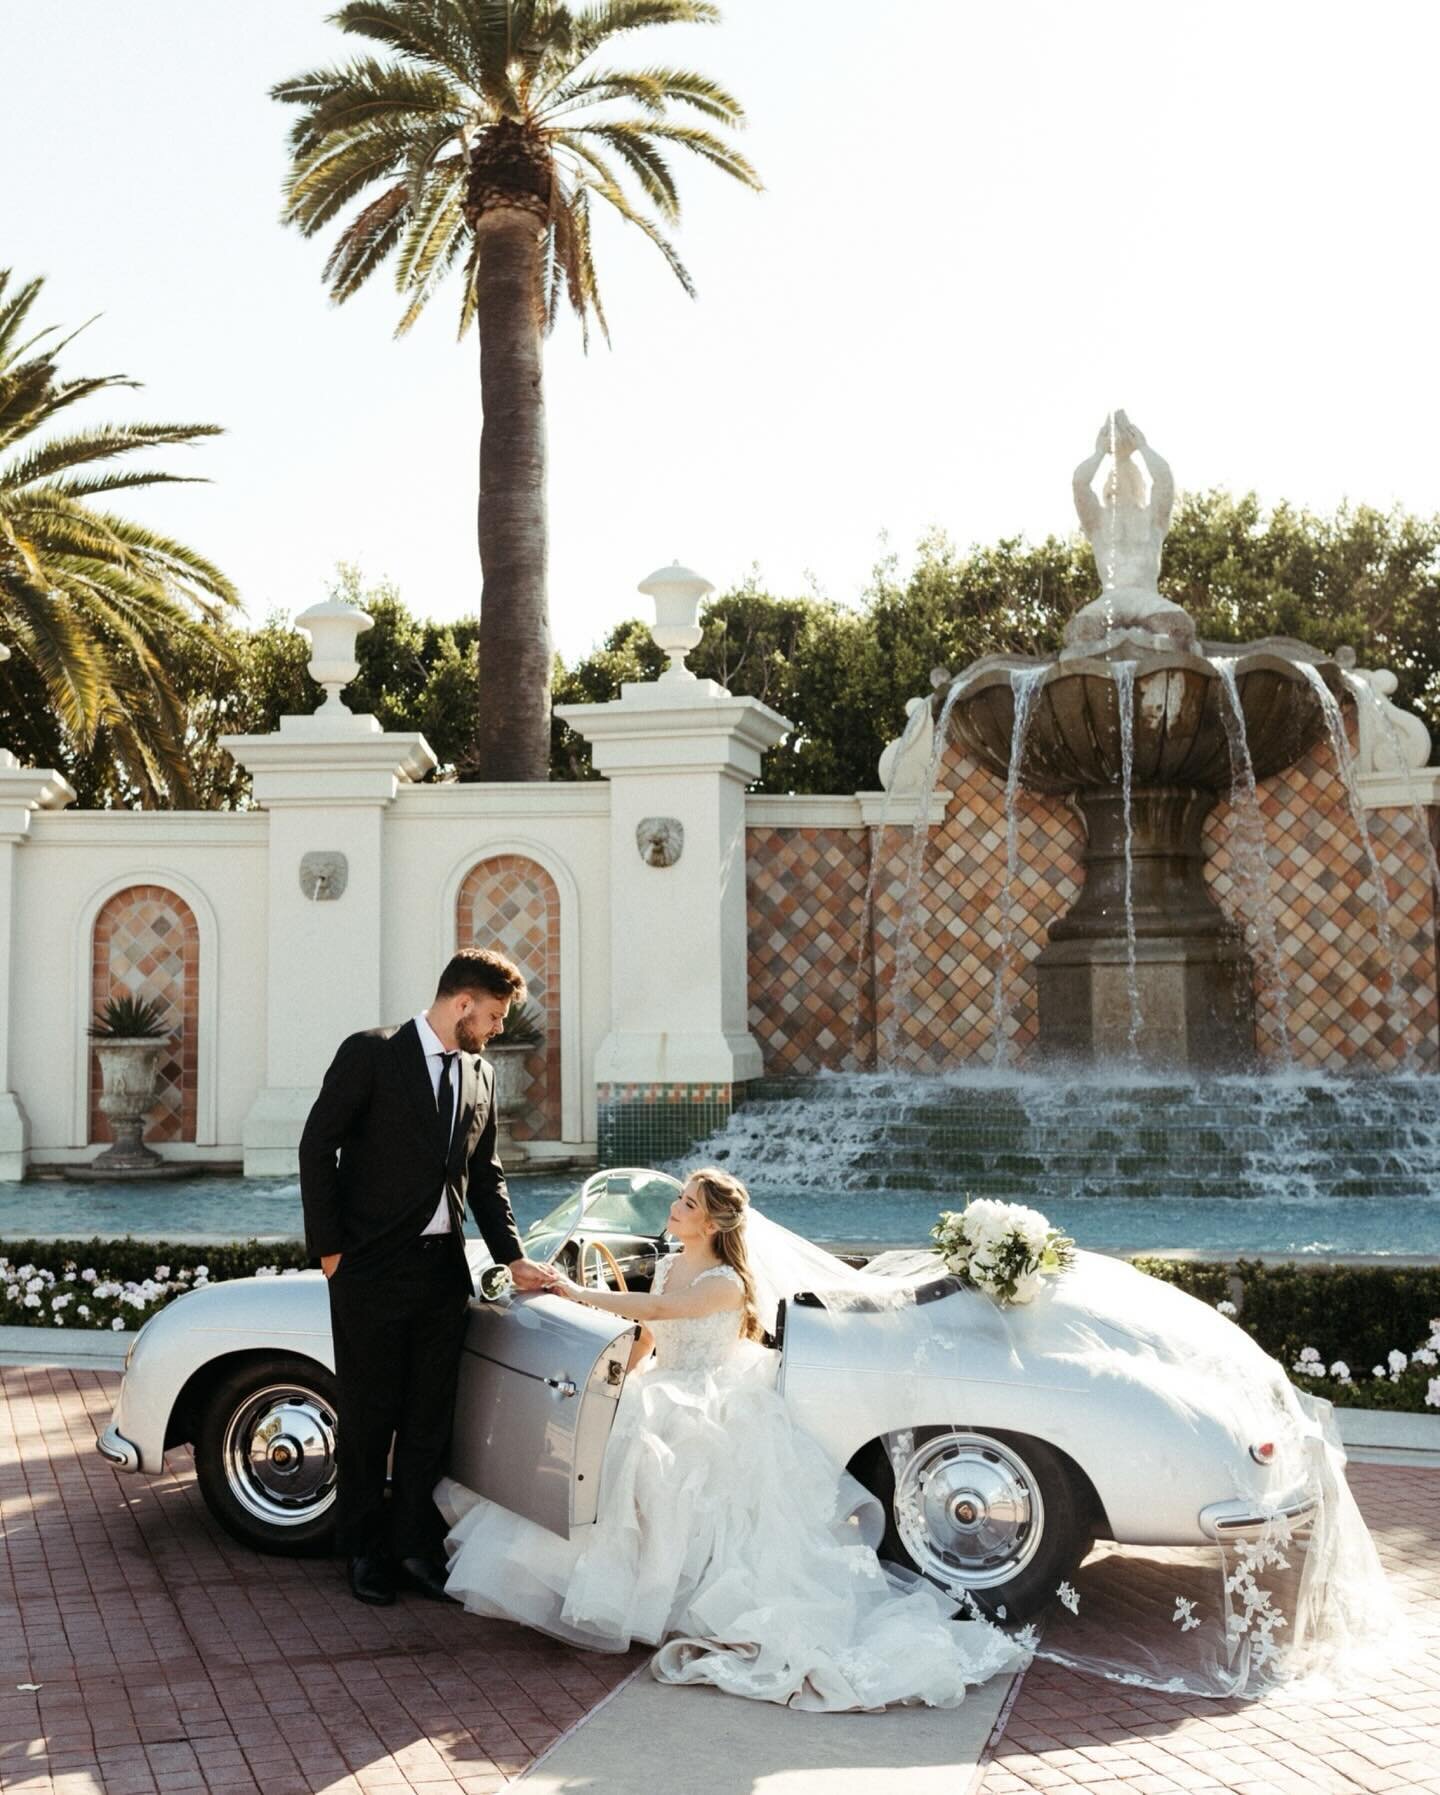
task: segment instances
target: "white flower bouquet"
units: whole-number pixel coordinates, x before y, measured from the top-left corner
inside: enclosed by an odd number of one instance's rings
[[[932,1233],[946,1268],[1006,1307],[1032,1302],[1046,1277],[1058,1274],[1074,1262],[1074,1241],[1053,1228],[1041,1213],[1025,1206],[988,1199],[969,1200],[962,1211],[942,1211]]]

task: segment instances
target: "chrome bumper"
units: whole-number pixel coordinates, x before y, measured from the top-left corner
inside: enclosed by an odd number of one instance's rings
[[[1318,1498],[1308,1491],[1264,1511],[1246,1499],[1232,1499],[1211,1504],[1201,1510],[1198,1519],[1200,1528],[1207,1538],[1219,1541],[1231,1539],[1256,1539],[1277,1520],[1284,1520],[1292,1526],[1303,1526],[1312,1518],[1318,1506]]]
[[[96,1440],[97,1449],[106,1460],[117,1469],[129,1472],[139,1471],[140,1465],[140,1455],[137,1447],[121,1435],[113,1422]]]

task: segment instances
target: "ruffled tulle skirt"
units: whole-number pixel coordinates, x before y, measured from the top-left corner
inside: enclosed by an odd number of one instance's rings
[[[958,1706],[967,1687],[1022,1665],[1025,1655],[1005,1633],[982,1620],[954,1620],[952,1602],[924,1580],[879,1562],[873,1549],[884,1523],[877,1502],[795,1424],[774,1388],[774,1355],[746,1344],[721,1366],[703,1373],[633,1373],[622,1392],[603,1467],[598,1521],[569,1542],[445,1479],[435,1494],[448,1523],[449,1592],[476,1614],[511,1619],[591,1650],[624,1651],[635,1641],[659,1647],[651,1667],[663,1682],[712,1684],[728,1692],[814,1711],[879,1708],[894,1703]]]

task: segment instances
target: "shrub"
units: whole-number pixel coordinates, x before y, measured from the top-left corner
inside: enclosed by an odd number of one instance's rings
[[[1288,1370],[1299,1386],[1340,1406],[1419,1412],[1440,1407],[1440,1322],[1440,1267],[1311,1265],[1240,1260],[1235,1265],[1138,1258],[1135,1266],[1213,1305],[1234,1304],[1236,1322]]]
[[[0,1244],[0,1325],[57,1326],[113,1330],[134,1329],[174,1298],[213,1282],[261,1274],[286,1275],[306,1266],[309,1258],[301,1242],[261,1243],[255,1240],[212,1245],[95,1238],[88,1240],[27,1240]]]

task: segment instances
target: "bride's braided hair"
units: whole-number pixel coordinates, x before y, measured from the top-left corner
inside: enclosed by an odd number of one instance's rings
[[[743,1317],[741,1338],[761,1341],[764,1337],[758,1313],[754,1280],[748,1260],[744,1224],[749,1202],[748,1190],[740,1180],[719,1168],[707,1167],[690,1173],[687,1182],[693,1185],[716,1232],[713,1238],[714,1248],[721,1262],[732,1268],[740,1276],[743,1292]]]

